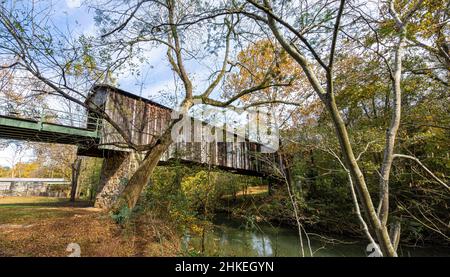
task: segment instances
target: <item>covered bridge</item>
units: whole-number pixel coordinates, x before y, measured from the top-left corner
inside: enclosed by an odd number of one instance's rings
[[[264,146],[247,138],[217,126],[213,126],[196,119],[192,119],[189,128],[183,128],[170,148],[163,156],[161,162],[167,162],[174,158],[178,158],[183,161],[209,165],[215,167],[244,174],[255,175],[263,175],[268,169],[258,156]],[[86,101],[90,106],[103,110],[124,132],[130,141],[136,144],[152,144],[166,129],[171,119],[172,109],[150,100],[108,85],[96,85]],[[88,117],[87,128],[92,130],[99,129],[99,142],[97,146],[89,148],[80,148],[79,154],[91,156],[107,156],[114,152],[127,152],[131,150],[120,146],[125,144],[121,135],[104,119],[99,118],[100,124],[95,120],[95,114],[91,113]],[[263,154],[267,157],[276,158],[275,154]],[[207,136],[214,136],[215,140],[208,139]]]

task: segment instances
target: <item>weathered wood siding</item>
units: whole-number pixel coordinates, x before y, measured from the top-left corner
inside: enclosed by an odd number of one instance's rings
[[[158,104],[147,101],[138,97],[130,97],[113,89],[101,87],[95,90],[89,99],[92,103],[103,109],[108,115],[123,131],[128,139],[136,144],[151,144],[165,129],[169,123],[170,119],[171,110]],[[104,119],[102,123],[101,135],[99,148],[111,150],[126,151],[118,146],[125,142],[121,135]]]
[[[245,139],[218,127],[209,125],[197,120],[192,120],[190,127],[187,131],[183,129],[178,133],[177,140],[171,146],[164,156],[164,160],[177,157],[184,160],[228,168],[260,172],[261,166],[261,162],[257,157],[260,150],[260,145]],[[213,143],[207,139],[210,134],[217,138]]]
[[[192,119],[190,128],[183,128],[176,137],[177,139],[163,156],[161,160],[166,161],[173,158],[232,169],[260,172],[263,168],[260,160],[256,157],[261,148],[259,144],[247,140],[219,127],[214,127]],[[165,131],[170,122],[172,110],[151,101],[134,96],[122,91],[107,87],[98,87],[89,99],[96,105],[103,108],[106,112],[124,131],[130,140],[137,144],[151,144]],[[103,120],[99,148],[118,151],[130,151],[116,146],[124,142],[120,135],[110,124]],[[220,142],[211,142],[206,139],[213,134]]]

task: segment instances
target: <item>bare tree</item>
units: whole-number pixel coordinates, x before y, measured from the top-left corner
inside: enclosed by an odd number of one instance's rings
[[[163,154],[172,143],[171,131],[174,125],[184,117],[172,119],[163,132],[148,144],[137,143],[133,141],[125,128],[110,118],[106,112],[92,103],[86,103],[87,93],[93,84],[110,79],[111,72],[125,67],[128,62],[133,62],[144,45],[148,47],[161,46],[167,49],[166,56],[177,82],[181,83],[181,100],[176,103],[176,107],[182,114],[188,111],[194,104],[194,99],[201,99],[203,103],[219,105],[224,107],[229,105],[246,95],[272,86],[289,86],[289,83],[278,84],[271,81],[270,74],[260,83],[244,90],[226,101],[220,102],[210,97],[234,65],[229,64],[234,27],[238,20],[234,15],[225,14],[209,18],[214,19],[207,31],[194,23],[202,4],[187,1],[142,1],[132,2],[126,1],[95,3],[94,8],[98,15],[97,20],[102,33],[98,38],[88,38],[84,36],[72,36],[61,33],[48,14],[52,7],[44,4],[40,13],[31,11],[26,3],[21,2],[22,7],[11,10],[2,5],[0,12],[0,45],[1,55],[13,61],[5,65],[2,69],[16,68],[29,72],[46,86],[46,90],[80,106],[106,120],[120,136],[121,140],[117,145],[144,155],[136,170],[127,183],[115,207],[119,209],[125,206],[133,209],[143,188],[149,181],[153,171]],[[190,37],[196,35],[201,38],[206,32],[215,37],[215,41],[210,43],[213,54],[223,52],[222,58],[218,67],[209,78],[209,86],[196,93],[193,78],[193,74],[189,73],[186,63],[192,57],[201,58],[200,52],[189,48]],[[203,47],[197,43],[196,48]]]

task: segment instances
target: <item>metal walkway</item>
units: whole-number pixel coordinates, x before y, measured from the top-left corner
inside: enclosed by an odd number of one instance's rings
[[[43,108],[39,108],[29,105],[15,105],[4,103],[0,105],[0,138],[22,140],[38,142],[56,143],[80,145],[92,145],[99,142],[100,130],[100,122],[93,128],[87,129],[86,124],[88,117],[82,114],[70,113],[66,111]]]

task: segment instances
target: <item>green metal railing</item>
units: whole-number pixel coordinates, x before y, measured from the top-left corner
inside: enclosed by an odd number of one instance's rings
[[[6,125],[11,127],[26,128],[62,133],[93,137],[98,137],[101,126],[101,120],[97,117],[88,116],[87,112],[70,112],[62,110],[58,110],[45,107],[39,107],[35,105],[27,104],[13,104],[1,99],[0,100],[0,117],[2,117],[0,124]]]

